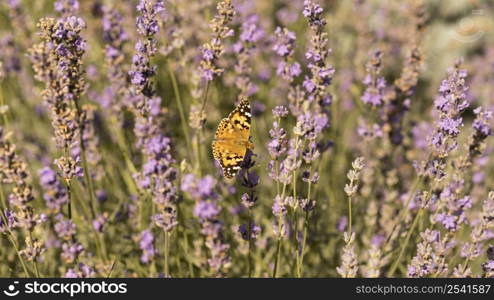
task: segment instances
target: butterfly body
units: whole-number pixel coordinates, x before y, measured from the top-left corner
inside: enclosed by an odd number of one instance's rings
[[[227,118],[222,119],[216,131],[215,138],[212,145],[213,155],[216,160],[220,163],[225,177],[230,178],[234,177],[240,169],[248,149],[253,149],[253,144],[250,140],[251,112],[250,104],[247,99],[242,99],[239,105],[229,114]]]

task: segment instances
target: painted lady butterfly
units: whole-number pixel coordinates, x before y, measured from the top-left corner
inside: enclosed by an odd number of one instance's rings
[[[246,99],[241,99],[240,104],[229,114],[227,118],[222,119],[216,131],[215,138],[212,144],[213,157],[219,162],[223,170],[223,173],[226,178],[233,178],[241,168],[243,161],[248,149],[253,149],[253,145],[250,141],[251,111],[250,102]]]

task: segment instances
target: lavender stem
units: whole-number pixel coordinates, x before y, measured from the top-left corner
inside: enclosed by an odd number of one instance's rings
[[[310,210],[306,210],[305,214],[304,223],[303,240],[301,249],[300,254],[300,262],[297,274],[298,278],[301,278],[303,274],[303,263],[305,252],[307,238],[309,222],[309,214]],[[312,182],[310,179],[308,182],[308,187],[307,198],[310,202],[311,196],[311,192]],[[312,171],[312,164],[309,169],[309,172],[311,175]],[[299,255],[298,251],[296,255]]]
[[[282,236],[281,231],[282,233],[282,217],[281,214],[278,218],[278,234],[277,247],[275,257],[275,261],[273,273],[273,278],[276,278],[278,270],[278,266],[280,259],[280,255]],[[282,197],[280,198],[284,199],[286,190],[286,183],[283,184]]]
[[[9,240],[13,246],[20,261],[23,268],[23,270],[27,278],[31,276],[30,275],[27,269],[27,267],[22,256],[19,251],[17,244],[13,238],[13,235],[10,229],[8,229],[7,234]],[[8,224],[7,218],[4,214],[7,208],[2,186],[0,186],[0,198],[2,206],[2,210],[1,214],[2,220],[5,224]]]
[[[397,258],[388,273],[388,277],[392,277],[400,263],[402,257],[410,240],[410,239],[418,224],[419,219],[421,218],[424,212],[424,208],[421,207],[414,219],[412,225],[408,231],[404,242],[401,247],[400,252]]]
[[[186,141],[187,147],[189,151],[193,148],[191,146],[189,130],[186,117],[185,116],[184,109],[177,82],[175,75],[169,63],[168,65],[168,70],[172,85],[175,96],[175,98],[179,112],[180,118],[181,120],[182,128]]]

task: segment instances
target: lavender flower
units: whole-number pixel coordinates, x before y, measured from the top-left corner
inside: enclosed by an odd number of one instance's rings
[[[252,73],[251,61],[258,43],[264,36],[264,31],[259,26],[259,19],[257,15],[250,15],[242,25],[238,43],[237,41],[233,46],[234,51],[238,54],[238,60],[235,66],[235,71],[237,75],[235,83],[237,87],[240,91],[239,98],[251,96],[257,89],[251,79]]]
[[[393,145],[401,145],[404,139],[403,128],[405,114],[410,110],[411,102],[417,86],[419,74],[424,60],[424,58],[416,40],[413,40],[409,50],[405,59],[405,63],[399,78],[394,81],[394,89],[389,88],[384,90],[384,100],[386,103],[384,110],[385,116],[385,122],[384,126],[390,127],[388,135]],[[418,22],[414,28],[414,33],[421,30],[417,27],[422,27],[420,17],[417,15],[421,15],[423,8],[420,3],[414,4],[414,8],[416,15],[414,19]]]
[[[472,205],[472,201],[470,196],[465,196],[461,197],[458,193],[462,188],[464,184],[463,180],[459,182],[453,181],[441,192],[439,200],[441,207],[437,209],[434,219],[434,221],[441,223],[445,228],[450,231],[457,231],[460,225],[466,222],[466,217],[465,213]],[[444,207],[444,212],[442,208],[442,207]]]
[[[461,250],[461,256],[467,259],[467,261],[463,267],[462,265],[462,269],[466,269],[468,262],[472,261],[480,256],[482,249],[482,242],[490,238],[489,230],[494,229],[494,192],[491,191],[488,196],[484,201],[482,206],[482,210],[477,221],[473,226],[470,236],[472,241],[464,244]]]
[[[215,16],[210,22],[210,27],[213,32],[213,38],[207,43],[206,43],[201,47],[202,57],[200,64],[201,77],[207,81],[211,81],[216,77],[223,73],[223,69],[218,66],[218,61],[224,50],[223,40],[228,37],[233,35],[233,31],[227,26],[232,20],[235,14],[234,8],[230,0],[225,0],[218,3],[217,8],[218,15]]]
[[[410,277],[426,277],[428,276],[445,274],[448,270],[448,266],[444,259],[446,252],[450,250],[454,245],[453,243],[449,242],[447,237],[441,238],[441,235],[439,231],[435,230],[426,229],[426,231],[421,233],[422,242],[417,245],[417,254],[413,257],[411,262],[408,266],[408,270],[407,275]]]
[[[169,232],[177,225],[175,204],[176,200],[176,190],[174,183],[177,172],[173,166],[174,160],[171,154],[171,140],[162,133],[157,117],[160,112],[161,98],[155,96],[151,80],[156,72],[156,67],[151,65],[151,58],[157,53],[157,42],[154,36],[158,33],[159,29],[157,17],[165,8],[162,0],[141,0],[136,8],[141,14],[136,20],[136,25],[141,38],[135,45],[136,52],[132,59],[132,66],[129,74],[132,85],[131,93],[132,101],[131,108],[136,119],[134,130],[137,140],[137,146],[140,147],[145,160],[142,172],[134,175],[140,188],[146,189],[151,193],[153,200],[158,207],[158,214],[152,217],[156,225]]]
[[[107,67],[107,75],[111,85],[104,91],[102,107],[110,109],[115,117],[122,123],[122,110],[125,104],[123,100],[127,100],[127,82],[126,74],[124,70],[124,61],[125,57],[123,52],[123,48],[128,40],[128,36],[123,27],[123,17],[117,10],[104,6],[103,11],[104,15],[102,20],[103,28],[103,37],[106,43],[105,48],[105,59]]]
[[[373,54],[371,58],[366,65],[367,74],[364,80],[364,84],[366,85],[366,89],[361,99],[366,104],[373,106],[380,106],[383,104],[384,90],[386,87],[386,82],[383,77],[379,77],[382,67],[382,52],[379,50],[373,52]]]
[[[483,276],[485,278],[494,278],[494,246],[490,245],[487,251],[487,261],[482,264]]]
[[[268,131],[271,139],[268,144],[268,150],[272,160],[269,163],[269,168],[271,169],[269,173],[270,177],[278,182],[279,169],[276,165],[279,158],[288,150],[288,146],[287,133],[284,128],[281,127],[280,123],[282,118],[286,117],[288,115],[288,111],[285,107],[281,106],[277,106],[272,112],[276,119],[273,123],[273,128]]]
[[[216,204],[215,202],[207,201],[200,201],[195,205],[194,210],[194,215],[199,218],[205,220],[214,220],[219,214],[221,210]]]
[[[352,169],[348,171],[347,176],[349,183],[345,185],[344,191],[350,199],[354,196],[357,191],[358,186],[358,182],[360,174],[364,166],[363,162],[364,158],[363,157],[359,157],[352,162]]]
[[[19,55],[19,50],[14,39],[14,36],[10,34],[5,34],[0,37],[0,46],[2,50],[2,53],[0,53],[0,61],[2,61],[2,69],[5,75],[10,76],[8,75],[13,75],[21,71],[21,61]]]
[[[191,174],[184,174],[181,185],[181,189],[185,192],[190,194],[192,198],[197,200],[216,199],[218,196],[214,190],[215,186],[216,186],[217,182],[211,175],[207,175],[204,177],[198,180],[195,175]]]
[[[98,214],[94,220],[92,221],[92,225],[95,230],[99,232],[103,232],[106,225],[107,225],[108,221],[108,214],[106,213],[102,213],[104,214]]]
[[[16,29],[16,35],[20,36],[19,43],[29,44],[30,38],[29,33],[30,35],[30,25],[31,25],[28,21],[29,16],[26,13],[24,9],[20,0],[8,0],[4,2],[8,8],[9,16],[13,26],[11,27]]]
[[[468,145],[468,155],[466,158],[465,167],[469,166],[478,155],[482,154],[485,150],[486,144],[485,140],[490,136],[493,135],[492,123],[493,115],[492,111],[486,110],[485,111],[482,107],[478,107],[473,111],[476,116],[472,124],[473,132],[470,137]]]
[[[173,183],[176,178],[177,171],[172,165],[174,161],[170,153],[170,139],[161,134],[159,134],[149,140],[144,149],[143,152],[148,158],[147,162],[144,164],[142,173],[135,175],[141,188],[150,190],[153,196],[153,200],[157,205],[159,209],[158,215],[154,216],[155,224],[167,231],[171,231],[177,225],[175,205],[176,201],[176,188]]]
[[[136,20],[136,24],[138,31],[142,38],[135,45],[136,52],[133,57],[131,69],[129,72],[130,80],[133,85],[135,96],[141,94],[146,98],[151,98],[154,92],[150,80],[156,74],[156,67],[151,66],[150,59],[157,53],[157,42],[154,37],[159,31],[157,16],[164,8],[163,0],[141,0],[136,8],[140,14]],[[138,98],[133,100],[134,109],[141,109],[150,110],[148,101]]]
[[[346,229],[348,225],[348,218],[347,216],[344,216],[340,217],[336,225],[336,228],[338,231],[343,233]]]
[[[151,231],[150,230],[146,230],[142,232],[141,233],[139,238],[140,240],[139,244],[142,251],[143,252],[140,259],[142,263],[146,264],[152,261],[153,260],[155,255],[156,255],[156,251],[154,245],[154,237]]]
[[[454,67],[449,73],[448,78],[442,81],[439,90],[439,96],[435,99],[434,103],[439,115],[439,119],[436,124],[436,130],[431,139],[431,144],[434,150],[438,151],[441,155],[445,155],[457,147],[456,137],[458,136],[460,128],[463,126],[463,119],[461,115],[464,110],[469,107],[469,103],[466,97],[466,92],[468,88],[465,85],[465,79],[467,75],[466,71],[459,68],[461,62],[457,62]]]
[[[261,227],[260,226],[255,224],[256,223],[252,223],[250,224],[243,224],[239,226],[238,231],[241,235],[243,240],[247,241],[251,240],[255,240],[257,238],[261,231]],[[250,238],[249,235],[249,229],[250,231]]]
[[[16,149],[15,145],[10,142],[10,134],[5,133],[3,127],[0,127],[0,182],[2,185],[9,184],[14,184],[13,188],[8,197],[9,202],[14,212],[5,211],[5,220],[7,220],[7,224],[3,224],[2,228],[5,230],[5,225],[10,229],[14,226],[20,228],[26,236],[25,245],[20,252],[30,261],[34,261],[39,258],[43,254],[45,250],[42,242],[32,236],[37,225],[45,221],[46,216],[36,214],[30,203],[34,200],[33,189],[29,182],[30,175],[27,169],[27,165],[18,155],[15,151]]]
[[[62,208],[68,201],[68,196],[67,191],[58,179],[55,171],[49,167],[44,167],[43,169],[39,170],[38,175],[39,173],[40,183],[44,189],[44,193],[43,197],[46,202],[47,207],[55,212],[60,212]]]
[[[303,13],[307,20],[312,33],[311,40],[311,46],[306,52],[305,56],[308,61],[308,67],[311,73],[311,77],[305,77],[303,85],[308,94],[308,100],[316,103],[317,111],[321,111],[325,107],[330,105],[332,101],[332,96],[327,92],[327,88],[331,83],[333,75],[335,71],[333,67],[326,64],[326,60],[331,52],[331,50],[327,48],[327,33],[323,32],[326,22],[323,17],[323,10],[321,6],[309,0],[305,0],[304,3]]]
[[[63,215],[60,214],[55,217],[56,221],[54,229],[58,237],[63,241],[61,246],[62,250],[61,255],[62,260],[68,263],[72,263],[78,260],[81,255],[85,249],[82,244],[78,243],[76,236],[77,232],[76,230],[76,226],[71,220],[65,219]]]
[[[65,278],[90,278],[95,277],[96,273],[93,267],[90,266],[83,263],[78,263],[80,264],[77,264],[76,268],[72,268],[68,269],[64,275]]]
[[[403,95],[411,96],[414,92],[416,86],[418,82],[419,72],[421,67],[423,63],[424,58],[418,46],[414,45],[409,51],[406,57],[405,65],[401,74],[399,78],[394,83]]]
[[[284,217],[287,213],[287,203],[286,198],[283,198],[279,195],[277,195],[274,200],[274,202],[272,208],[272,214],[279,218]]]
[[[277,74],[281,76],[288,82],[292,82],[295,78],[301,74],[301,68],[300,64],[296,61],[294,61],[294,51],[296,38],[295,33],[285,28],[277,27],[275,31],[276,39],[272,48],[275,53],[283,59],[279,62],[277,68]]]
[[[384,266],[385,262],[382,257],[382,250],[379,243],[372,243],[370,248],[368,250],[368,258],[366,266],[364,266],[362,271],[363,271],[364,276],[368,278],[377,278],[380,276],[381,272],[381,268]]]
[[[17,222],[15,218],[15,214],[13,211],[5,210],[6,211],[2,212],[5,218],[0,218],[0,233],[6,234],[16,228],[17,224]]]
[[[198,218],[201,225],[201,232],[205,238],[205,247],[210,251],[207,262],[212,276],[223,276],[224,272],[231,266],[231,261],[228,252],[230,247],[225,241],[223,234],[223,224],[219,219],[219,215],[221,211],[217,201],[217,195],[214,191],[216,184],[216,180],[209,175],[205,177],[198,179],[193,174],[186,174],[182,180],[181,189],[196,201],[194,209],[194,215]]]
[[[429,143],[433,152],[428,160],[422,163],[419,167],[419,174],[428,176],[437,180],[441,180],[445,175],[446,159],[450,153],[456,149],[458,144],[457,139],[460,129],[463,125],[462,113],[469,107],[469,103],[466,97],[466,92],[468,88],[465,84],[465,79],[467,75],[465,70],[460,69],[461,60],[459,60],[449,72],[448,78],[442,81],[439,90],[439,96],[435,99],[434,104],[438,114],[438,118],[435,129],[429,139]]]
[[[352,231],[352,201],[357,191],[360,173],[365,165],[363,163],[364,157],[359,157],[352,162],[352,169],[348,171],[347,176],[349,183],[345,184],[344,190],[348,198],[348,205],[349,209],[348,214],[348,231],[344,233],[344,238],[345,244],[341,258],[341,266],[337,267],[338,274],[345,278],[351,278],[356,277],[358,269],[358,264],[355,252],[355,248],[353,244],[355,240],[355,232]]]
[[[72,149],[71,152],[72,157],[80,157],[84,148],[87,162],[91,168],[92,174],[91,175],[98,180],[104,175],[101,164],[101,160],[102,160],[99,147],[99,139],[96,133],[95,124],[95,112],[96,108],[94,105],[84,104],[80,110],[81,138]]]
[[[57,217],[59,220],[57,224],[55,224],[54,229],[58,236],[64,240],[71,240],[72,238],[76,233],[76,227],[74,223],[70,220],[64,219],[62,215],[58,215],[58,217]]]
[[[54,7],[56,11],[60,13],[64,16],[69,16],[77,14],[77,13],[79,9],[80,5],[78,0],[58,0],[54,3]]]
[[[430,2],[413,0],[398,4],[364,0],[344,1],[288,0],[271,1],[237,0],[179,1],[151,0],[99,1],[53,0],[45,10],[55,16],[40,19],[28,0],[0,0],[0,117],[0,233],[4,238],[0,255],[0,276],[91,278],[96,277],[308,277],[312,276],[365,277],[494,277],[494,192],[488,193],[494,183],[494,98],[494,47],[486,36],[475,40],[474,47],[456,47],[455,53],[466,56],[441,76],[441,67],[450,59],[434,39],[426,39],[425,29],[429,23],[438,35],[451,30],[455,38],[474,37],[453,25],[444,14],[428,14]],[[218,119],[230,100],[250,97],[253,118],[250,134],[256,145],[244,153],[237,129],[224,138],[215,137],[215,125],[205,121]],[[243,157],[235,184],[224,180],[210,150],[212,139],[226,155]],[[435,54],[426,73],[422,67],[429,54]],[[445,5],[439,0],[433,11],[443,11]],[[438,81],[436,96],[429,85]]]
[[[73,15],[59,20],[49,19],[42,19],[38,25],[42,32],[43,41],[29,51],[37,79],[45,82],[45,89],[43,93],[44,100],[50,109],[52,117],[52,124],[55,131],[55,138],[58,147],[68,153],[78,142],[77,138],[80,133],[80,109],[79,102],[85,88],[85,83],[81,66],[86,43],[81,36],[81,32],[86,26],[83,20]],[[79,157],[73,157],[68,155],[55,160],[66,181],[70,182],[73,177],[82,175],[79,165]]]
[[[341,266],[337,267],[338,274],[344,278],[353,278],[357,276],[358,268],[358,263],[353,244],[355,239],[355,233],[353,232],[349,235],[345,231],[344,236],[345,245],[341,259]]]

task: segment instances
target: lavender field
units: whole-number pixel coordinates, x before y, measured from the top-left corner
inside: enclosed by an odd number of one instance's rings
[[[494,277],[494,5],[493,1],[378,0],[190,0],[0,0],[0,277],[470,277]]]

